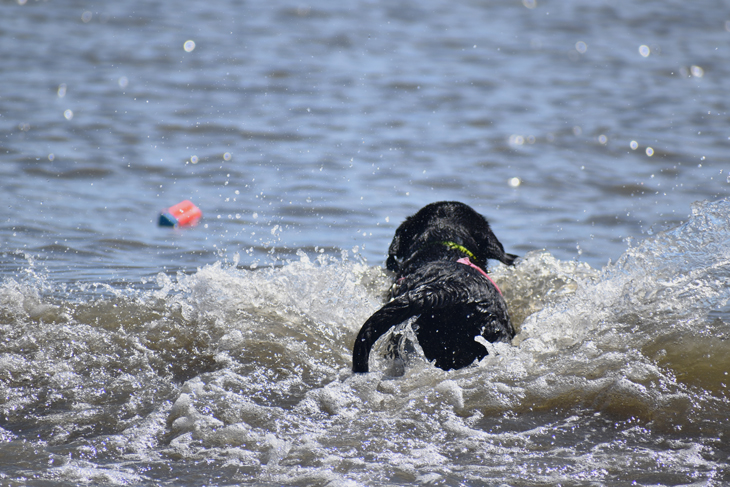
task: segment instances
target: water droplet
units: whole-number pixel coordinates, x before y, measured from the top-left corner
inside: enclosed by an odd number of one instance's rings
[[[67,120],[71,120],[72,119],[74,115],[72,110],[68,109],[64,111],[64,116]]]
[[[649,56],[651,52],[650,48],[646,45],[641,45],[639,48],[639,52],[641,56],[645,57],[645,58]]]
[[[54,162],[55,157],[56,156],[52,153],[51,152],[48,156],[48,160],[52,162],[53,160]]]
[[[650,147],[647,147],[646,150],[646,155],[650,157],[654,155],[654,149]]]
[[[125,88],[128,86],[129,82],[127,77],[125,76],[123,76],[119,78],[118,83],[120,87],[124,89]]]
[[[607,143],[608,139],[606,135],[602,134],[600,136],[599,134],[598,140],[600,144],[604,145]]]
[[[690,72],[693,77],[702,78],[704,75],[704,69],[699,66],[695,65],[694,65],[690,67]]]
[[[634,140],[633,139],[630,143],[630,147],[632,150],[636,150],[638,147],[638,142]]]
[[[533,9],[536,8],[537,4],[537,1],[535,0],[523,0],[522,2],[525,7],[529,9]]]
[[[195,155],[193,155],[192,157],[191,155],[190,162],[193,164],[197,164],[199,160],[197,156]]]
[[[194,41],[192,40],[187,40],[184,44],[184,50],[187,52],[191,52],[195,49],[196,45]]]
[[[508,180],[508,182],[509,186],[515,188],[520,186],[521,184],[521,180],[517,177],[513,177]]]
[[[523,145],[525,140],[523,136],[514,134],[510,135],[508,144],[515,146],[519,146]]]
[[[65,97],[67,90],[67,85],[64,83],[63,83],[58,86],[57,93],[58,97],[61,98]]]
[[[587,44],[583,41],[578,41],[575,45],[575,49],[580,53],[582,54],[586,52],[587,50]]]
[[[84,11],[81,17],[82,22],[87,23],[91,21],[93,15],[91,11]]]
[[[231,153],[229,152],[225,152],[223,155],[224,162],[225,161],[230,161],[232,157]]]

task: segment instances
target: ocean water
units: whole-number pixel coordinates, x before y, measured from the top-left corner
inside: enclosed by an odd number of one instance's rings
[[[730,480],[730,198],[730,116],[730,6],[720,1],[497,1],[209,2],[13,0],[0,3],[0,481],[4,485],[511,485],[726,485]],[[394,229],[427,202],[462,200],[487,216],[506,251],[522,257],[513,269],[494,262],[491,271],[504,293],[518,334],[512,344],[492,344],[488,358],[464,370],[444,372],[415,355],[397,377],[376,353],[371,374],[351,375],[351,348],[360,325],[383,303],[392,278],[382,266]],[[193,228],[158,228],[159,211],[186,199],[200,207],[204,218]]]

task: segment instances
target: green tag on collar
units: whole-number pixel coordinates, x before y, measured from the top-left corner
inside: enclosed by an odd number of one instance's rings
[[[470,250],[463,246],[454,242],[448,241],[443,241],[438,243],[455,250],[457,250],[465,254],[469,257],[476,262],[478,262],[477,258]]]

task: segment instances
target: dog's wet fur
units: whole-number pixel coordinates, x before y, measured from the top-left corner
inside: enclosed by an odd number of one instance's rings
[[[497,260],[510,266],[518,256],[505,253],[502,245],[494,235],[486,219],[466,204],[458,202],[438,202],[427,205],[400,225],[389,248],[386,267],[395,273],[395,281],[391,290],[392,299],[366,321],[359,332],[353,348],[353,372],[360,373],[368,372],[370,351],[375,342],[392,328],[412,318],[411,326],[426,358],[440,368],[446,370],[462,368],[484,358],[488,352],[480,337],[489,342],[510,341],[515,335],[504,300],[499,289],[486,274],[488,259]]]

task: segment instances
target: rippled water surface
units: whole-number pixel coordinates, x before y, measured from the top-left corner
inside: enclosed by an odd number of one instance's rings
[[[7,485],[92,484],[125,485],[723,485],[730,481],[729,405],[730,310],[730,116],[730,7],[719,1],[578,2],[568,1],[347,2],[159,1],[98,2],[17,0],[0,3],[0,478]],[[504,292],[518,333],[512,344],[492,345],[487,359],[463,370],[444,372],[414,355],[400,376],[391,376],[388,362],[376,353],[370,375],[351,375],[351,347],[360,325],[383,303],[391,280],[382,265],[393,231],[402,220],[428,202],[462,200],[487,216],[507,251],[523,257],[514,269],[495,264],[491,272]],[[186,198],[200,207],[204,217],[195,228],[158,228],[158,212]]]

